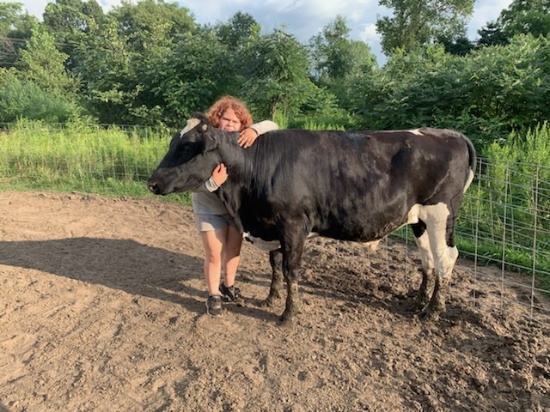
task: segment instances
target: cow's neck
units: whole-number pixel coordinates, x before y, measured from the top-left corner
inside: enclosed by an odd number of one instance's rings
[[[239,215],[242,198],[247,188],[250,186],[253,167],[254,151],[253,147],[245,149],[239,146],[233,136],[223,136],[219,143],[218,149],[220,161],[224,163],[228,169],[228,179],[220,188],[217,192],[220,198],[234,219],[239,231],[244,232]]]
[[[252,172],[254,163],[254,145],[250,148],[245,149],[239,146],[237,142],[237,138],[234,133],[225,132],[227,135],[221,137],[217,148],[221,162],[223,162],[228,168],[229,175],[228,180],[243,186],[246,187],[250,182]]]

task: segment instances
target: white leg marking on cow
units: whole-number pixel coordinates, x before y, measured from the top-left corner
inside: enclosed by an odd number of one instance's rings
[[[409,224],[418,223],[419,219],[420,208],[422,207],[421,205],[417,204],[412,207],[408,213],[407,218],[407,223]]]
[[[434,261],[434,266],[435,272],[438,277],[446,277],[450,276],[455,262],[458,256],[458,252],[456,247],[448,247],[446,243],[446,232],[447,218],[451,212],[444,203],[440,203],[432,206],[421,206],[419,216],[426,224],[426,229],[429,239],[430,246]]]
[[[192,118],[187,121],[187,124],[184,129],[182,129],[180,133],[180,137],[182,137],[190,130],[197,126],[200,122],[200,120],[196,118]]]
[[[434,268],[434,261],[430,246],[428,233],[426,230],[419,238],[415,237],[415,242],[419,250],[421,258],[422,266],[425,273],[428,274],[432,272]]]

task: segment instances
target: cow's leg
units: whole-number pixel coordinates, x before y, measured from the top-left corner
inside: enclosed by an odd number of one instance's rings
[[[298,289],[298,282],[301,265],[301,261],[305,240],[305,234],[299,229],[304,227],[303,223],[297,222],[289,225],[287,229],[283,231],[283,241],[281,242],[283,255],[283,262],[282,267],[287,286],[287,293],[285,309],[280,319],[285,326],[291,324],[295,314],[298,312],[300,304]]]
[[[431,299],[435,283],[434,266],[434,259],[430,248],[428,232],[426,230],[426,224],[420,220],[419,222],[411,225],[413,231],[415,242],[419,250],[422,264],[422,282],[418,291],[417,297],[411,306],[411,310],[422,310],[427,306]]]
[[[261,302],[260,306],[271,306],[275,300],[281,298],[281,291],[283,287],[282,256],[282,252],[280,248],[269,252],[269,259],[272,271],[272,276],[269,294],[265,300]]]
[[[435,284],[433,293],[430,301],[421,314],[422,317],[430,319],[437,319],[440,313],[445,312],[445,302],[447,295],[453,268],[458,257],[458,251],[454,243],[454,216],[451,217],[447,206],[443,204],[440,204],[430,207],[430,212],[426,220],[427,230],[430,242],[430,246],[434,259]]]

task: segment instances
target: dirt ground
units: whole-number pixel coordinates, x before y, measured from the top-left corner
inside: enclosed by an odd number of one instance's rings
[[[420,282],[416,249],[388,241],[376,252],[369,252],[360,244],[321,239],[308,242],[301,287],[302,308],[293,327],[284,329],[277,324],[285,302],[268,309],[257,304],[267,296],[270,279],[267,253],[245,245],[238,282],[248,302],[242,307],[226,303],[222,318],[209,318],[205,313],[206,294],[202,276],[202,249],[189,208],[150,200],[110,199],[79,194],[25,193],[1,192],[0,203],[0,411],[276,411],[550,411],[550,312],[543,311],[530,319],[519,299],[522,292],[509,286],[503,290],[491,268],[476,268],[469,262],[459,259],[446,312],[436,323],[421,323],[407,308]],[[509,299],[504,307],[499,304],[502,293]],[[539,304],[547,305],[543,297],[537,297]]]

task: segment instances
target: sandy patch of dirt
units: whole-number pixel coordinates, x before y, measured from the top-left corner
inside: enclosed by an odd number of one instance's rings
[[[204,314],[206,293],[202,277],[202,249],[189,208],[151,200],[109,199],[98,196],[1,192],[0,201],[0,411],[347,411],[550,411],[550,322],[547,310],[530,320],[520,300],[521,291],[500,286],[492,268],[475,268],[467,260],[458,261],[447,311],[437,323],[420,323],[407,308],[420,282],[416,249],[392,242],[383,243],[378,252],[369,252],[359,244],[319,239],[308,242],[301,285],[302,309],[293,328],[280,328],[277,321],[285,306],[283,301],[268,309],[256,305],[267,296],[270,281],[268,255],[245,244],[238,282],[248,300],[245,307],[225,304],[223,318],[213,319]],[[503,308],[498,302],[503,293],[509,298]],[[546,297],[536,297],[548,309]]]

